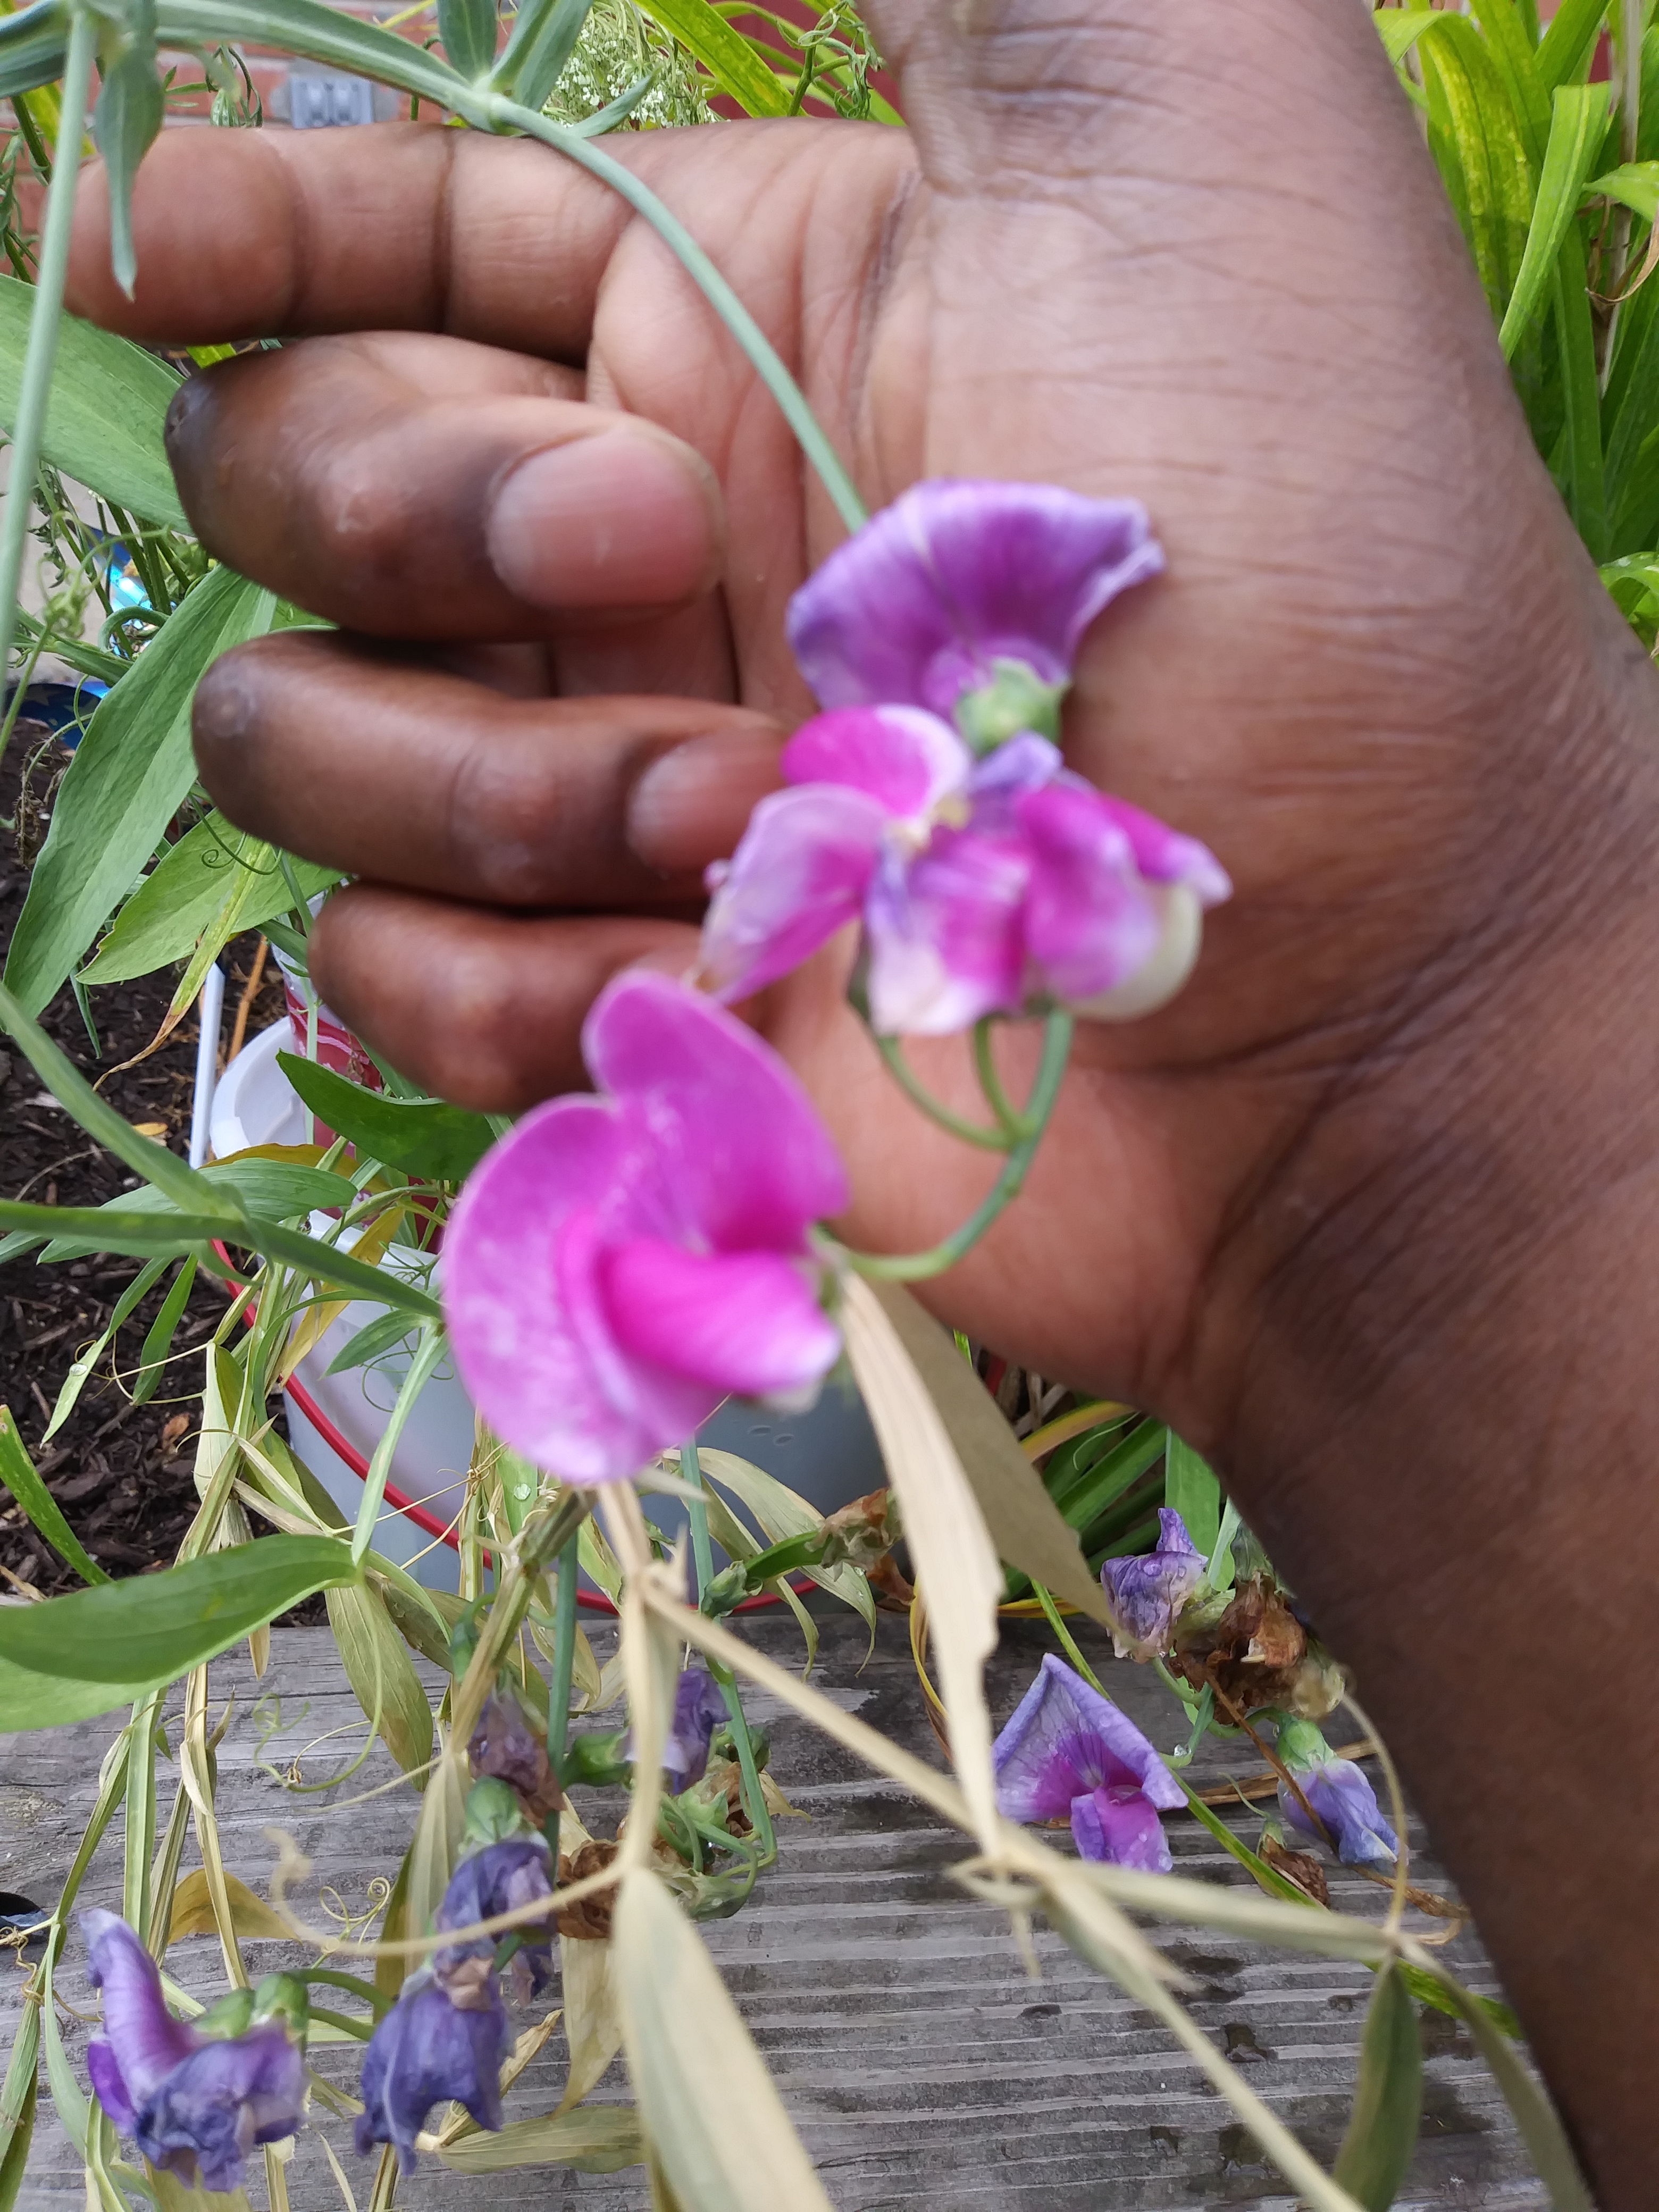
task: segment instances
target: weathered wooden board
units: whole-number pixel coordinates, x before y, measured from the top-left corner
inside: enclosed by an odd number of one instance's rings
[[[1004,1921],[956,1889],[946,1871],[963,1850],[929,1814],[763,1699],[779,1784],[810,1819],[781,1824],[781,1858],[749,1909],[705,1932],[838,2207],[855,2212],[957,2205],[982,2212],[1180,2212],[1243,2203],[1289,2212],[1291,2196],[1164,2033],[1046,1932],[1036,1937],[1042,1978],[1030,1981]],[[216,1666],[213,1687],[240,1707],[219,1755],[222,1818],[229,1863],[258,1889],[275,1860],[269,1827],[289,1829],[343,1912],[366,1913],[371,1880],[394,1869],[411,1826],[414,1799],[406,1786],[354,1802],[393,1771],[379,1747],[349,1784],[325,1796],[294,1795],[283,1779],[317,1783],[356,1756],[363,1725],[325,1631],[277,1631],[266,1683],[255,1685],[244,1652]],[[1170,1945],[1194,1981],[1194,2013],[1267,2098],[1328,2160],[1345,2124],[1369,1975],[1338,1963],[1264,1954],[1201,1934]],[[1467,2033],[1437,2016],[1429,2021],[1425,2137],[1401,2205],[1518,2212],[1546,2203]],[[111,1722],[4,1740],[0,1757],[0,1885],[50,1901],[70,1863]],[[936,1756],[915,1686],[902,1621],[882,1616],[877,1652],[864,1667],[862,1627],[830,1607],[815,1679],[841,1703],[927,1756]],[[641,2212],[647,2197],[640,2169],[594,2177],[543,2167],[465,2179],[428,2164],[399,2193],[409,2208],[532,2206],[555,2212]],[[23,2212],[66,2212],[82,2186],[69,2144],[45,2113],[20,2201]],[[994,1707],[1000,1722],[1024,1689],[1047,1639],[1039,1629],[1011,1624],[994,1668]],[[1147,1671],[1115,1664],[1108,1686],[1157,1739],[1174,1741],[1175,1708]],[[318,2143],[302,2135],[289,2181],[295,2212],[331,2212],[340,2202]],[[551,2110],[563,2076],[563,2043],[557,2034],[513,2093],[509,2117]],[[1239,1871],[1192,1821],[1172,1814],[1168,1824],[1181,1871],[1222,1881]],[[183,1984],[206,1996],[221,1986],[216,1944],[206,1937],[175,1947],[168,1963]],[[95,1864],[85,1901],[118,1904],[118,1832]],[[747,1630],[780,1659],[800,1651],[791,1624],[763,1614]],[[1473,1936],[1462,1936],[1448,1954],[1479,1989],[1496,1987]],[[1339,1873],[1332,1899],[1350,1911],[1380,1911],[1380,1891]],[[344,2126],[319,2113],[365,2199],[372,2167],[352,2160]],[[18,1978],[0,1964],[0,2031],[9,2040]],[[1421,1834],[1413,1831],[1414,1880],[1445,1887]],[[79,2006],[84,1989],[71,1948],[62,1994]],[[356,2069],[332,2051],[319,2064],[345,2084]],[[627,2097],[620,2062],[599,2094]],[[67,2021],[77,2063],[85,2027]]]

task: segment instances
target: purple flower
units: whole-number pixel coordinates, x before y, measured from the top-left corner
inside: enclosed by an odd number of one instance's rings
[[[1115,1649],[1118,1656],[1145,1660],[1169,1651],[1177,1616],[1204,1581],[1207,1561],[1193,1544],[1179,1511],[1164,1506],[1159,1510],[1160,1536],[1152,1553],[1105,1561],[1100,1577],[1111,1604]]]
[[[400,2167],[406,2174],[415,2163],[415,2139],[434,2104],[451,2099],[461,2104],[480,2128],[494,2131],[501,2126],[500,2070],[507,2046],[507,2024],[498,1983],[493,1973],[477,1987],[476,2002],[457,2006],[435,1978],[422,1973],[409,1980],[398,2002],[376,2027],[365,2056],[360,2087],[364,2109],[355,2123],[355,2142],[360,2156],[388,2141],[397,2147]]]
[[[1083,634],[1095,617],[1120,592],[1162,570],[1164,558],[1139,502],[1091,500],[1053,486],[940,478],[919,483],[874,517],[828,558],[790,603],[787,632],[798,664],[823,707],[910,704],[949,719],[966,695],[994,686],[1004,664],[1018,664],[1046,686],[1064,686]]]
[[[134,2139],[143,2155],[190,2185],[222,2192],[240,2187],[245,2158],[253,2147],[292,2135],[300,2121],[306,2095],[303,2051],[277,2019],[262,2021],[233,2039],[210,2039],[174,2018],[167,2008],[157,1967],[127,1923],[113,1913],[94,1909],[80,1916],[89,1949],[89,1978],[104,1994],[103,2033],[88,2045],[88,2070],[97,2100],[118,2130]]]
[[[1275,1748],[1344,1863],[1361,1866],[1393,1867],[1399,1853],[1395,1832],[1381,1812],[1371,1784],[1358,1764],[1334,1754],[1317,1727],[1307,1721],[1291,1720],[1280,1723]],[[1296,1795],[1281,1780],[1278,1795],[1280,1812],[1286,1824],[1313,1841],[1327,1842]]]
[[[1056,747],[1031,732],[1016,736],[980,761],[945,721],[906,706],[878,706],[830,711],[799,729],[781,757],[787,788],[759,802],[732,861],[712,867],[702,949],[703,971],[718,997],[741,998],[791,970],[850,921],[862,920],[869,958],[867,988],[872,1024],[879,1034],[951,1034],[988,1015],[1058,1000],[1097,1018],[1127,1018],[1163,1004],[1182,983],[1198,954],[1203,908],[1228,896],[1230,882],[1206,848],[1066,771]]]
[[[682,1670],[678,1680],[672,1720],[662,1757],[670,1790],[677,1793],[702,1779],[707,1769],[710,1741],[714,1729],[729,1717],[724,1698],[711,1674],[702,1667]]]
[[[522,1833],[488,1845],[459,1861],[434,1915],[434,1926],[441,1932],[469,1926],[550,1896],[548,1845],[540,1836]],[[437,1982],[457,2005],[470,2006],[490,1971],[498,1938],[481,1936],[435,1952],[432,1964]],[[529,1920],[517,1930],[526,1948],[514,1956],[527,1960],[535,1987],[551,1972],[545,1923]],[[532,1940],[540,1934],[544,1939],[539,1946]]]
[[[1111,1701],[1090,1687],[1075,1671],[1052,1654],[1045,1656],[1039,1674],[993,1747],[999,1809],[1008,1818],[1027,1823],[1067,1816],[1080,1856],[1149,1871],[1168,1872],[1172,1863],[1158,1813],[1182,1806],[1185,1795],[1149,1741]]]
[[[461,1378],[485,1419],[514,1448],[573,1483],[598,1484],[631,1475],[672,1442],[693,1432],[730,1393],[799,1407],[809,1403],[839,1352],[839,1334],[821,1305],[822,1274],[806,1242],[809,1226],[847,1206],[846,1175],[816,1111],[782,1062],[746,1028],[708,1000],[661,975],[635,972],[617,977],[592,1007],[583,1033],[585,1059],[602,1096],[558,1097],[521,1119],[474,1171],[449,1222],[442,1261],[446,1315]]]

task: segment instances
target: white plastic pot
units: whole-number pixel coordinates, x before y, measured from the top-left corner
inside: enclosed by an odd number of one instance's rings
[[[474,1433],[473,1408],[453,1369],[440,1368],[422,1390],[398,1441],[375,1546],[428,1587],[453,1590],[458,1587],[459,1562],[453,1544],[440,1533],[452,1527],[461,1510]],[[356,1519],[368,1461],[384,1429],[414,1349],[413,1337],[399,1352],[330,1376],[325,1370],[349,1338],[382,1310],[367,1303],[353,1303],[300,1364],[284,1399],[293,1447],[349,1519]],[[831,1384],[807,1414],[774,1418],[755,1407],[728,1401],[700,1431],[700,1442],[749,1459],[827,1513],[883,1485],[886,1477],[867,1415],[855,1392]],[[305,1110],[276,1061],[277,1051],[295,1049],[291,1025],[283,1020],[253,1038],[220,1078],[210,1115],[211,1153],[220,1159],[254,1146],[305,1143]],[[685,1510],[676,1498],[659,1497],[651,1516],[667,1534],[684,1525]]]

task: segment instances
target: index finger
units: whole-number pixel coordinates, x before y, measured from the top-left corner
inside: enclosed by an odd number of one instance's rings
[[[290,133],[214,130],[163,133],[145,157],[136,180],[132,211],[138,278],[130,301],[111,274],[107,184],[95,166],[80,181],[67,294],[70,311],[143,342],[192,345],[368,328],[440,331],[545,356],[579,361],[586,349],[599,281],[630,213],[615,194],[545,147],[419,125],[380,125],[361,129]],[[659,168],[662,156],[636,136],[621,158]]]

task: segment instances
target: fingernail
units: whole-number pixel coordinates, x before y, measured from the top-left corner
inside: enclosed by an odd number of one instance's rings
[[[663,436],[632,430],[609,430],[532,454],[513,470],[497,495],[486,532],[489,559],[501,581],[520,601],[548,609],[673,605],[712,586],[720,562],[719,495],[712,474],[696,454]]]
[[[726,730],[700,736],[660,754],[635,782],[626,810],[625,833],[629,847],[644,865],[668,875],[702,871],[710,861],[730,857],[757,801],[779,786],[780,738],[763,730]]]

